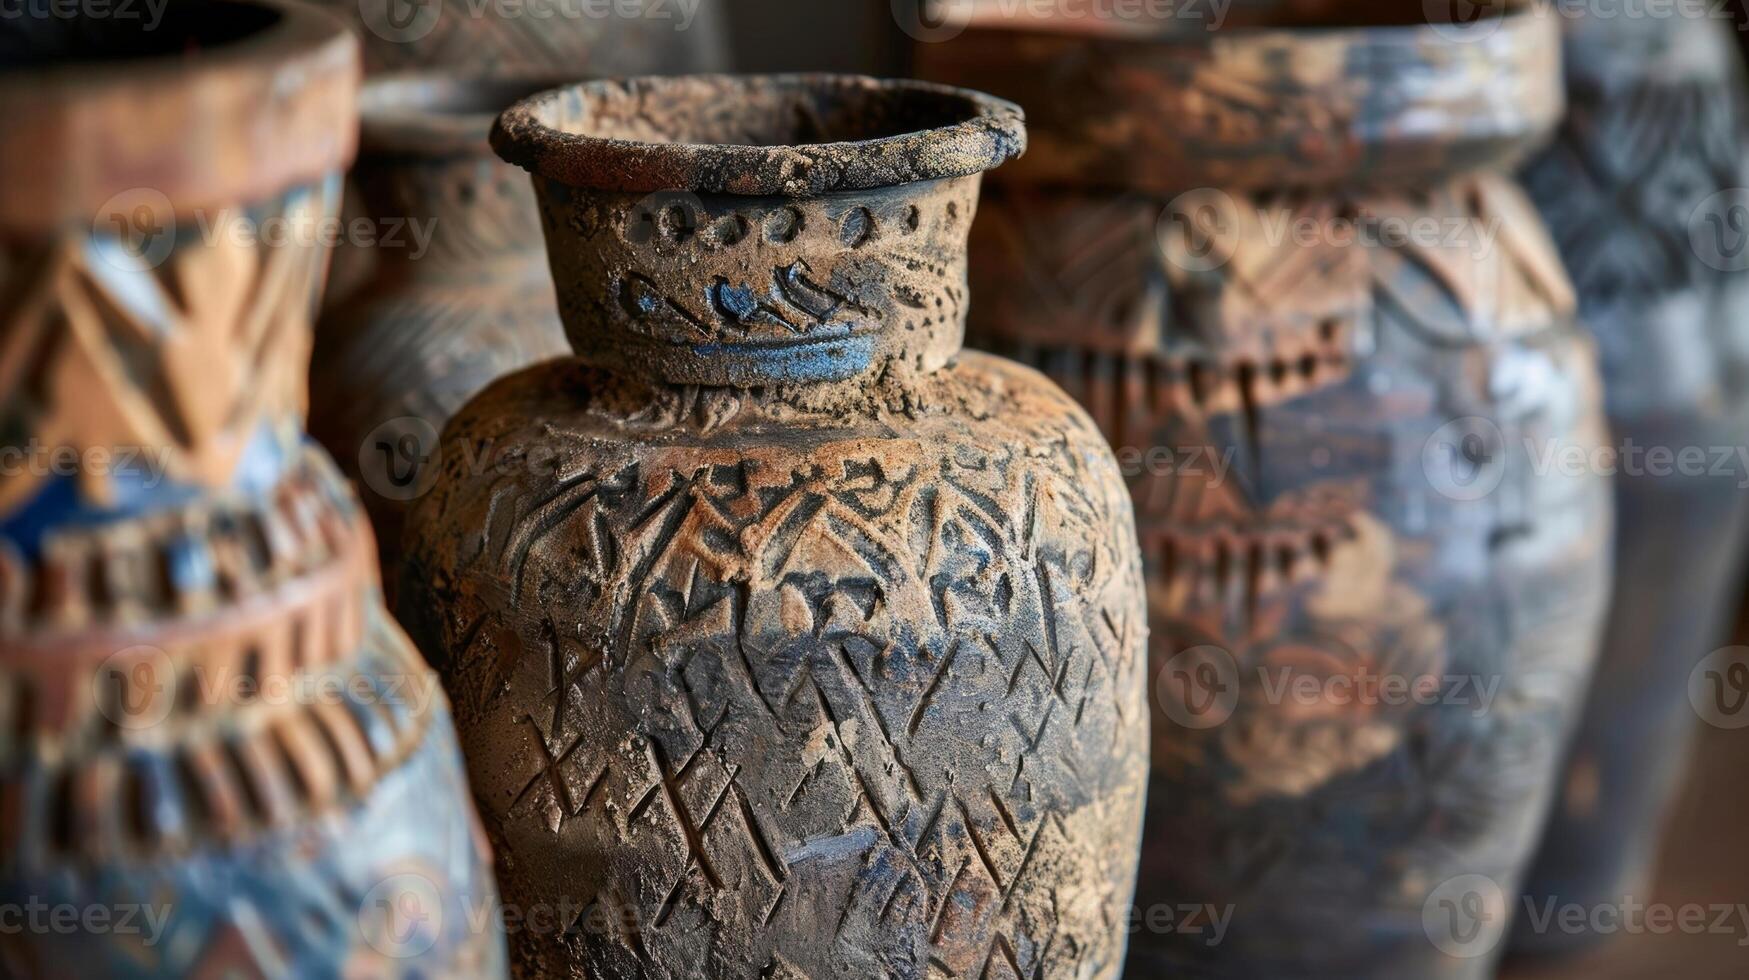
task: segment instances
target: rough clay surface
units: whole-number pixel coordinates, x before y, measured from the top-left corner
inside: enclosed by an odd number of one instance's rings
[[[450,424],[439,485],[415,512],[400,608],[447,677],[483,818],[498,847],[506,900],[565,909],[562,935],[513,935],[513,958],[522,975],[585,977],[1115,977],[1120,973],[1147,763],[1143,597],[1129,502],[1108,450],[1084,412],[1028,368],[970,353],[920,381],[768,390],[645,388],[573,362],[537,366],[492,385]]]

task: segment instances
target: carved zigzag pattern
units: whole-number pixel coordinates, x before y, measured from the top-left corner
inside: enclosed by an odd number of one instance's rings
[[[588,935],[593,920],[612,924],[583,950],[599,975],[752,975],[770,964],[712,965],[687,959],[700,928],[748,942],[807,932],[829,908],[848,968],[907,976],[1055,976],[1117,953],[1106,946],[1122,914],[1120,855],[1088,828],[1109,825],[1107,806],[1140,806],[1105,782],[1142,732],[1140,611],[1122,601],[1131,567],[1096,544],[1102,504],[1054,475],[1047,490],[1025,457],[996,450],[971,465],[853,449],[815,453],[812,465],[781,477],[750,461],[678,471],[645,465],[558,480],[541,499],[518,502],[506,483],[484,540],[517,604],[541,610],[537,629],[547,648],[537,670],[492,655],[503,623],[474,622],[457,662],[508,673],[461,684],[542,693],[514,722],[531,749],[498,816],[512,834],[553,834],[583,865],[571,881],[598,882],[571,931]],[[638,717],[620,714],[635,688]],[[900,940],[854,941],[872,931]],[[605,622],[607,643],[586,639]]]

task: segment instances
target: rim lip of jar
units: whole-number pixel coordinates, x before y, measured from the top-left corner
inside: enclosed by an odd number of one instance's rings
[[[267,200],[296,187],[315,183],[347,167],[357,151],[357,97],[361,76],[359,44],[345,23],[324,10],[280,0],[199,0],[206,8],[267,9],[275,16],[260,27],[188,52],[92,58],[0,71],[0,115],[9,122],[0,132],[0,227],[16,232],[56,234],[70,227],[90,229],[107,203],[122,195],[147,191],[163,195],[179,218],[203,209]]]
[[[1560,20],[1531,0],[1506,0],[1504,9],[1461,41],[1450,38],[1451,26],[1426,22],[1245,24],[1200,31],[1169,31],[1123,23],[1053,22],[1049,17],[1020,22],[991,15],[972,18],[961,40],[918,47],[924,74],[954,84],[978,85],[1024,101],[1031,111],[1034,154],[998,176],[1007,184],[1068,184],[1173,193],[1204,186],[1245,189],[1420,185],[1467,171],[1510,168],[1536,148],[1556,127],[1565,111]],[[1297,137],[1327,148],[1321,157],[1294,158],[1260,144],[1256,153],[1236,143],[1197,141],[1195,125],[1180,113],[1205,110],[1211,99],[1188,97],[1202,78],[1257,74],[1265,65],[1271,73],[1258,91],[1285,110],[1290,100],[1354,108],[1306,125]],[[1109,129],[1132,135],[1138,126],[1184,149],[1163,160],[1118,159],[1121,148],[1087,142],[1105,120],[1117,120]],[[1082,100],[1050,70],[1057,64],[1111,65],[1105,76],[1123,78],[1112,90]]]
[[[492,133],[492,147],[507,161],[540,176],[577,189],[638,194],[669,190],[747,196],[811,197],[835,192],[870,190],[979,174],[1025,152],[1024,114],[1017,105],[979,92],[926,82],[828,74],[654,76],[587,82],[545,92],[520,101],[501,114]],[[578,124],[559,125],[559,119],[584,114],[604,100],[700,98],[713,93],[735,104],[735,92],[793,93],[804,99],[915,100],[918,110],[953,117],[941,124],[866,139],[773,145],[636,141],[577,132]]]

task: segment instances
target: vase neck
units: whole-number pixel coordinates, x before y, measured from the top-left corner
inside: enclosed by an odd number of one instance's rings
[[[649,194],[582,191],[537,177],[536,185],[567,334],[578,356],[591,363],[673,384],[739,387],[837,382],[878,377],[900,380],[933,372],[961,348],[966,314],[966,249],[981,178],[975,176],[799,198],[660,192]]]
[[[362,155],[352,175],[366,223],[348,235],[363,234],[360,243],[370,248],[383,269],[396,269],[395,277],[434,283],[472,284],[501,281],[519,266],[530,266],[544,278],[545,266],[538,218],[526,176],[491,156],[483,142],[478,153],[459,155]]]
[[[666,384],[742,388],[916,378],[942,367],[961,346],[966,308],[966,244],[983,172],[1022,152],[1026,141],[1019,107],[968,91],[914,82],[890,82],[854,76],[795,75],[650,78],[587,83],[531,97],[501,114],[491,142],[500,155],[532,173],[564,328],[580,359]]]

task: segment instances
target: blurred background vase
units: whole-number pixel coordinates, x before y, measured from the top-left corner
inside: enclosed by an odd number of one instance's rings
[[[1146,770],[1144,599],[1129,500],[1108,448],[1084,411],[1032,369],[960,348],[967,305],[965,247],[983,173],[1024,148],[1019,111],[975,93],[853,76],[696,76],[589,83],[525,101],[501,117],[494,145],[532,173],[574,358],[541,363],[488,386],[449,422],[441,477],[411,514],[398,608],[453,692],[477,800],[502,857],[506,901],[529,908],[568,900],[587,916],[562,934],[520,933],[511,950],[525,976],[774,978],[992,976],[1116,978],[1122,970]],[[451,446],[493,452],[472,467]]]
[[[1516,888],[1549,804],[1563,740],[1578,712],[1607,602],[1611,515],[1609,483],[1597,472],[1540,466],[1545,451],[1593,453],[1607,440],[1591,342],[1574,324],[1574,297],[1551,240],[1510,172],[1561,117],[1557,26],[1520,6],[1470,26],[1424,23],[1420,6],[1303,4],[1233,11],[1225,23],[1004,19],[991,3],[953,38],[916,49],[925,76],[982,88],[1021,103],[1034,138],[1028,155],[996,177],[973,234],[971,342],[1038,366],[1085,404],[1115,446],[1135,500],[1149,582],[1155,703],[1152,775],[1130,969],[1134,976],[1485,977],[1500,951]]]
[[[726,66],[727,0],[387,0],[313,0],[350,21],[363,46],[366,73],[433,68],[463,75],[500,74],[547,70],[574,72],[574,76],[717,70]]]
[[[190,0],[167,7],[159,22],[105,15],[0,21],[0,116],[0,437],[12,465],[0,473],[0,898],[11,908],[47,907],[52,921],[0,935],[0,972],[10,977],[499,975],[505,967],[488,851],[469,802],[444,695],[381,602],[369,528],[345,481],[302,434],[311,316],[324,282],[324,224],[335,216],[341,171],[353,154],[359,72],[357,46],[339,21],[307,8],[236,0]]]
[[[1555,143],[1522,172],[1574,279],[1584,325],[1597,339],[1618,457],[1616,586],[1602,658],[1526,893],[1527,901],[1599,907],[1647,897],[1663,817],[1683,777],[1686,750],[1701,718],[1733,726],[1726,710],[1736,691],[1709,692],[1704,661],[1722,644],[1737,592],[1748,497],[1738,450],[1749,431],[1749,190],[1743,70],[1729,25],[1699,7],[1655,17],[1599,16],[1573,4],[1563,17],[1570,110]],[[1514,946],[1540,952],[1606,938],[1586,930],[1533,930],[1521,920]]]
[[[568,350],[559,323],[537,210],[526,175],[498,159],[487,142],[496,114],[521,97],[559,84],[559,79],[461,78],[430,72],[378,76],[363,87],[361,152],[352,172],[353,211],[376,232],[373,245],[352,250],[361,267],[362,284],[328,306],[319,322],[313,362],[311,430],[356,481],[375,528],[384,570],[396,568],[405,508],[431,485],[441,427],[468,398],[498,376]]]

